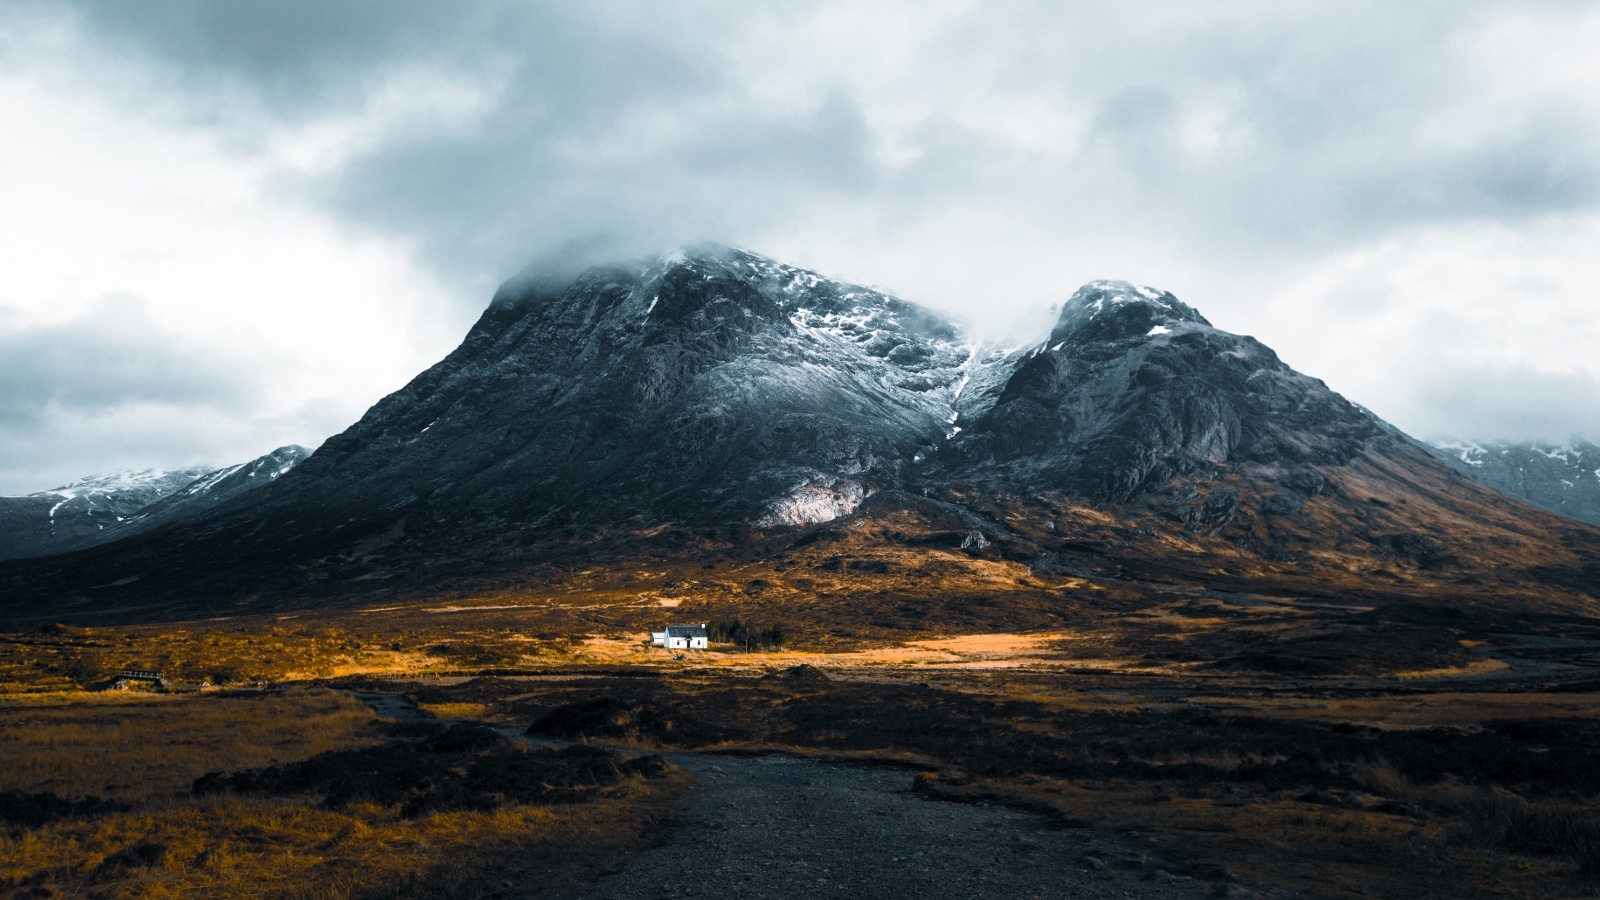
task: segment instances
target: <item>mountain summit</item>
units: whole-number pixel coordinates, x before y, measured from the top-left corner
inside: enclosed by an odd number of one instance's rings
[[[1216,580],[1220,560],[1235,579],[1319,591],[1359,573],[1381,573],[1389,591],[1420,590],[1447,569],[1487,584],[1524,569],[1561,585],[1569,607],[1600,581],[1574,548],[1595,544],[1595,536],[1459,477],[1428,450],[1281,360],[1256,339],[1222,331],[1170,293],[1114,281],[1090,282],[1070,297],[1047,341],[1014,353],[977,346],[940,315],[897,297],[721,245],[699,245],[659,258],[594,267],[572,279],[520,278],[502,288],[459,347],[279,478],[189,515],[159,519],[132,537],[70,557],[0,568],[5,598],[70,597],[61,610],[184,608],[197,596],[258,605],[314,602],[308,598],[484,589],[563,580],[600,564],[620,572],[646,565],[815,565],[822,540],[903,556],[864,571],[905,571],[904,591],[955,565],[945,553],[1002,562],[1029,584],[1053,570]]]
[[[853,510],[867,492],[903,482],[910,459],[938,444],[973,354],[949,323],[903,300],[729,248],[705,245],[655,260],[594,268],[559,289],[540,282],[503,289],[457,351],[376,406],[350,430],[329,440],[290,484],[343,517],[351,509],[380,509],[413,530],[437,519],[493,520],[534,527],[574,522],[747,521],[801,525]]]
[[[993,405],[973,421],[948,452],[951,475],[980,474],[1025,486],[1062,490],[1101,503],[1122,503],[1177,476],[1215,477],[1229,468],[1256,466],[1261,477],[1287,484],[1303,480],[1309,466],[1345,464],[1373,443],[1389,440],[1372,417],[1330,390],[1323,382],[1297,373],[1257,340],[1217,330],[1198,312],[1168,293],[1114,281],[1097,281],[1083,287],[1066,303],[1048,341],[1015,360]]]
[[[1065,304],[1047,343],[1051,344],[1108,341],[1170,333],[1171,326],[1189,324],[1209,327],[1210,323],[1197,311],[1180,301],[1171,293],[1146,287],[1136,287],[1124,281],[1101,280],[1089,283],[1078,290]]]

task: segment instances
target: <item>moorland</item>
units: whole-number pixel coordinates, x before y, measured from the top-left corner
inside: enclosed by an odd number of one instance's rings
[[[658,753],[784,754],[904,767],[927,802],[1000,804],[1040,812],[1057,828],[1155,839],[1146,871],[1188,879],[1195,892],[1316,896],[1585,896],[1600,883],[1600,698],[1600,622],[1568,614],[1519,617],[1405,604],[1317,606],[1235,594],[1072,582],[997,606],[958,596],[921,602],[921,616],[867,597],[807,607],[680,578],[670,590],[622,595],[593,586],[349,610],[316,610],[135,625],[50,626],[0,635],[0,743],[5,885],[22,896],[522,896],[582,883],[674,829],[672,811],[695,782]],[[650,646],[647,631],[666,622],[715,622],[712,650],[687,653]],[[373,694],[413,704],[420,720],[395,722],[373,712]],[[116,684],[128,668],[162,672],[166,686]],[[984,565],[983,559],[940,550],[952,565]]]

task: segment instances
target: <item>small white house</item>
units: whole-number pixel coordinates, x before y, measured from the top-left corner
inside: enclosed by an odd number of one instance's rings
[[[708,637],[706,623],[698,625],[670,625],[662,632],[651,632],[652,644],[670,649],[708,649]]]

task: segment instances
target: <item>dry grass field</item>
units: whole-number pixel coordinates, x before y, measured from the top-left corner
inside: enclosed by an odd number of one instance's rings
[[[53,627],[0,635],[0,792],[7,800],[0,885],[37,896],[489,896],[512,885],[579,880],[659,828],[679,774],[620,769],[579,789],[514,786],[566,784],[589,763],[500,745],[437,751],[438,734],[384,724],[339,687],[404,692],[438,722],[476,722],[629,748],[791,752],[914,764],[928,796],[1042,809],[1065,827],[1140,833],[1163,868],[1205,879],[1219,872],[1312,896],[1593,896],[1600,874],[1600,625],[1568,615],[1504,615],[1409,602],[1360,603],[1032,576],[1003,561],[950,562],[1011,583],[1003,602],[983,595],[987,581],[944,592],[874,592],[872,561],[844,560],[872,577],[747,571],[741,578],[657,575],[631,586],[614,577],[548,591],[139,626]],[[782,626],[784,646],[715,645],[709,653],[677,654],[649,647],[646,633],[666,622],[737,621],[756,634]],[[341,772],[421,772],[434,792],[390,794]],[[107,690],[122,668],[158,669],[174,683],[170,693]]]
[[[411,734],[382,722],[350,695],[319,687],[185,694],[49,692],[8,700],[0,713],[0,894],[39,897],[274,897],[489,896],[509,883],[566,883],[637,844],[664,809],[677,776],[665,769],[634,772],[613,762],[540,756],[510,742],[452,747],[443,735]],[[372,768],[399,784],[428,783],[430,793],[351,781]]]
[[[194,780],[209,771],[242,769],[299,760],[327,751],[378,743],[375,715],[357,700],[345,694],[316,687],[285,691],[164,695],[145,691],[50,694],[0,708],[0,791],[47,792],[73,799],[91,796],[138,802],[164,800],[187,795]]]

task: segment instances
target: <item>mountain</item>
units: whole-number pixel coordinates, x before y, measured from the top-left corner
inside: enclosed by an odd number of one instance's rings
[[[637,606],[641,586],[706,585],[715,595],[789,597],[790,607],[848,595],[866,604],[829,613],[876,623],[890,615],[871,602],[972,598],[962,615],[997,606],[1060,609],[1066,584],[1147,597],[1178,587],[1379,606],[1419,602],[1586,611],[1600,592],[1600,532],[1508,498],[1452,470],[1429,450],[1285,363],[1256,339],[1222,331],[1170,293],[1113,281],[1091,282],[1071,296],[1047,340],[1020,350],[976,346],[943,317],[902,299],[730,248],[702,244],[662,258],[596,267],[572,279],[522,277],[503,286],[460,346],[277,480],[191,515],[167,518],[153,506],[146,527],[115,543],[55,558],[0,566],[0,617],[50,606],[51,617],[168,616],[423,597],[574,591]]]
[[[350,430],[329,440],[292,482],[307,503],[333,510],[380,509],[414,531],[444,517],[454,530],[491,521],[535,527],[581,522],[810,523],[851,511],[868,492],[903,482],[908,461],[942,441],[956,394],[976,360],[950,324],[905,301],[728,248],[701,247],[688,254],[637,265],[598,267],[569,284],[519,283],[503,289],[457,351],[376,406]]]
[[[26,495],[0,498],[0,559],[46,555],[96,543],[108,527],[114,529],[144,508],[211,471],[209,467],[193,466],[173,470],[153,469],[90,476],[51,490]]]
[[[275,479],[310,455],[303,447],[287,446],[250,462],[220,469],[205,466],[120,472],[91,476],[48,491],[16,497],[0,497],[0,559],[40,557],[106,543],[205,511]]]
[[[296,445],[286,445],[253,460],[207,472],[180,489],[164,496],[137,511],[122,527],[130,532],[141,531],[200,515],[218,508],[230,501],[270,484],[306,460],[312,454],[306,448]],[[126,535],[117,535],[117,540]]]
[[[1501,491],[1546,509],[1592,524],[1600,525],[1600,446],[1588,441],[1576,440],[1561,445],[1541,442],[1453,442],[1436,445],[1442,457],[1458,471]]]
[[[993,401],[968,412],[966,428],[941,449],[952,477],[985,472],[1033,489],[1051,488],[1107,504],[1121,504],[1178,476],[1215,477],[1227,466],[1256,465],[1260,476],[1291,490],[1316,466],[1342,466],[1380,439],[1381,426],[1368,414],[1331,391],[1323,382],[1297,373],[1257,340],[1220,331],[1174,295],[1113,280],[1086,284],[1067,301],[1048,340],[1014,362]]]

